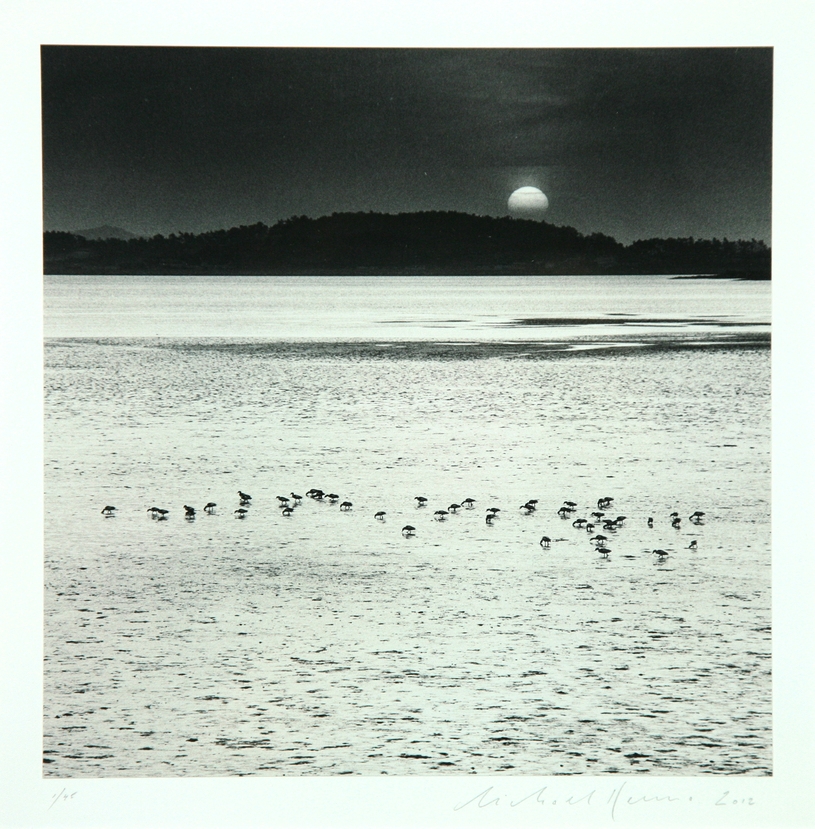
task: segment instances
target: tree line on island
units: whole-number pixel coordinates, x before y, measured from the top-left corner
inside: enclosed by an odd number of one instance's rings
[[[74,232],[46,231],[43,236],[45,274],[95,274],[412,275],[664,274],[707,275],[747,279],[770,279],[771,251],[763,241],[675,238],[638,240],[627,246],[601,233],[585,235],[568,226],[557,226],[541,221],[478,216],[454,212],[418,212],[397,214],[363,213],[338,213],[319,218],[293,217],[270,226],[261,223],[195,234],[184,233],[146,238],[87,238]]]

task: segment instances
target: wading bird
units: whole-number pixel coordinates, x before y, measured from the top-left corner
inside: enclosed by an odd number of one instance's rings
[[[101,511],[102,515],[110,516],[118,509],[114,506],[106,505]]]
[[[205,505],[204,509],[208,514],[212,514],[217,504],[213,502],[210,502]]]
[[[185,518],[191,519],[195,517],[196,512],[195,508],[187,505],[184,505],[185,514]]]
[[[379,520],[384,520],[386,513],[385,511],[379,511],[377,512],[376,512],[374,517]]]
[[[547,536],[543,536],[540,541],[540,545],[544,548],[548,548],[550,547],[551,539]]]
[[[402,534],[406,537],[415,535],[415,528],[411,525],[405,525],[402,529]]]

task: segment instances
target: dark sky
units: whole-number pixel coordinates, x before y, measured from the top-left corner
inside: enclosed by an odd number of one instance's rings
[[[610,235],[624,242],[656,235],[771,239],[772,49],[262,49],[46,46],[42,48],[44,229],[76,230],[111,223],[140,234],[209,230],[261,221],[268,224],[293,215],[317,216],[343,211],[452,210],[491,215],[507,215],[506,200],[515,187],[539,186],[550,200],[546,221]]]

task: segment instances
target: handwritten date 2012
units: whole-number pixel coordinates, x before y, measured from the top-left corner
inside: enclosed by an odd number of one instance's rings
[[[719,799],[715,803],[716,806],[733,806],[740,805],[753,806],[755,803],[752,797],[736,797],[734,798],[730,796],[730,791],[725,791]]]
[[[459,803],[452,807],[454,812],[469,808],[482,809],[490,807],[502,806],[514,809],[524,804],[535,804],[554,807],[573,807],[577,806],[606,808],[609,812],[611,819],[615,820],[624,809],[648,804],[681,803],[714,806],[752,806],[756,804],[752,797],[732,797],[730,790],[726,791],[716,800],[707,797],[697,798],[696,802],[692,796],[675,796],[663,794],[641,793],[635,794],[631,788],[622,796],[627,784],[625,782],[605,792],[595,789],[560,796],[545,786],[517,798],[497,793],[494,786],[489,787],[468,800]]]

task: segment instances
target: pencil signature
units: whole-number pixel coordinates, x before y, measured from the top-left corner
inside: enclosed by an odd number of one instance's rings
[[[614,786],[609,793],[596,788],[560,797],[547,786],[543,786],[516,799],[511,799],[506,795],[497,793],[494,786],[490,786],[469,799],[453,806],[453,811],[460,811],[468,807],[480,809],[491,807],[506,807],[514,809],[524,804],[535,803],[541,805],[557,807],[561,806],[574,807],[580,805],[593,808],[602,807],[607,809],[612,820],[616,820],[621,810],[627,807],[633,807],[644,804],[675,803],[697,804],[718,806],[752,806],[757,804],[753,797],[741,796],[733,796],[729,790],[725,791],[717,798],[705,797],[694,800],[693,796],[680,796],[644,793],[630,794],[631,789],[625,790],[628,783],[624,782],[618,786]]]

